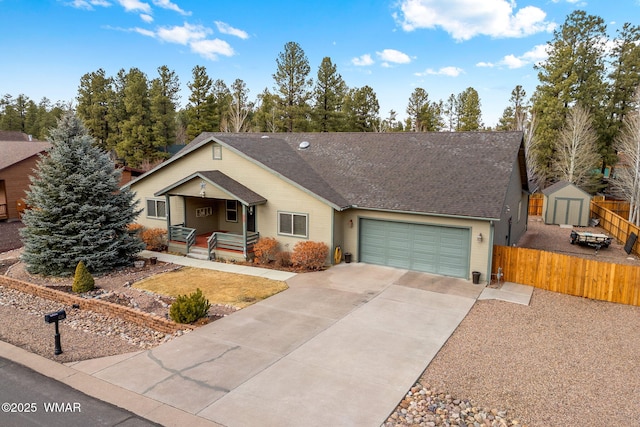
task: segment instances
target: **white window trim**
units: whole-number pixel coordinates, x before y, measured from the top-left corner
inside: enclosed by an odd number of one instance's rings
[[[214,143],[212,147],[212,156],[213,160],[222,160],[222,147],[220,144]]]
[[[238,204],[237,200],[226,200],[225,203],[225,221],[228,222],[237,223],[238,221]],[[230,220],[229,217],[229,212],[235,212],[235,215],[236,219],[234,220]],[[235,204],[235,209],[229,209],[228,202],[234,202]]]
[[[146,198],[145,205],[145,210],[147,218],[156,219],[160,219],[165,220],[167,219],[166,214],[167,211],[166,206],[166,199],[162,198]],[[165,210],[165,216],[150,215],[148,207],[148,203],[151,202],[149,201],[154,202],[155,210],[156,214],[158,211],[158,203],[163,203],[165,207],[164,212]]]
[[[309,234],[309,215],[304,213],[291,212],[287,211],[278,211],[277,216],[277,222],[278,220],[277,227],[278,235],[303,238],[308,238]],[[305,217],[305,235],[297,234],[293,234],[294,226],[293,222],[295,216],[300,216]],[[292,233],[285,233],[281,231],[281,224],[280,219],[283,214],[291,216],[291,227]]]

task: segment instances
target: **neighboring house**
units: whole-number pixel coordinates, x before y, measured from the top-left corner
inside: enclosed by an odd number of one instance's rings
[[[590,206],[591,196],[586,192],[575,185],[567,181],[559,181],[546,188],[542,191],[543,195],[543,219],[546,224],[585,226],[589,225]]]
[[[354,260],[469,279],[476,270],[486,278],[490,271],[493,245],[512,245],[526,232],[528,199],[528,189],[522,132],[443,132],[439,133],[353,133],[259,134],[203,133],[170,159],[128,184],[135,191],[143,209],[138,222],[147,227],[169,228],[172,249],[187,252],[208,239],[213,255],[229,259],[234,249],[243,256],[251,256],[251,244],[259,236],[276,237],[282,250],[292,250],[296,243],[305,240],[324,242],[332,249],[338,246]]]
[[[36,141],[27,135],[20,132],[0,131],[0,220],[19,220],[22,211],[25,207],[24,198],[31,182],[29,178],[33,173],[40,155],[46,152],[51,146],[48,142]]]
[[[120,169],[121,173],[120,182],[121,187],[128,183],[134,179],[142,175],[145,171],[141,169],[133,168],[128,166],[116,165],[116,169]]]

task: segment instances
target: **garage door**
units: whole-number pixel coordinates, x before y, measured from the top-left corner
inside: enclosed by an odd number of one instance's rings
[[[360,226],[360,261],[365,262],[456,277],[467,278],[469,265],[470,243],[470,230],[466,229],[429,225],[404,223],[369,219],[361,219]]]

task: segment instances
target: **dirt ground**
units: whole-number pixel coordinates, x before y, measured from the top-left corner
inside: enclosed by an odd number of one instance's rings
[[[624,250],[624,243],[614,241],[608,248],[602,248],[596,252],[595,249],[587,246],[573,245],[570,242],[570,234],[573,228],[564,228],[557,225],[548,225],[543,222],[542,217],[536,216],[530,216],[528,224],[528,229],[524,236],[517,242],[516,246],[520,247],[543,250],[573,256],[594,260],[612,263],[640,266],[640,262],[639,257],[633,254],[629,255]],[[578,231],[586,231],[595,233],[608,234],[605,230],[599,227],[573,227]]]

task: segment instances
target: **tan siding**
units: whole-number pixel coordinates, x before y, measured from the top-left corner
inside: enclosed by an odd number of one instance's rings
[[[281,244],[283,250],[292,250],[295,243],[304,239],[293,237],[277,235],[277,214],[282,211],[307,214],[309,218],[309,233],[308,240],[324,242],[331,247],[332,208],[328,205],[285,181],[281,178],[228,149],[223,146],[222,160],[212,160],[211,144],[207,144],[197,150],[165,167],[158,170],[149,177],[131,184],[131,188],[137,193],[138,198],[144,202],[146,197],[153,197],[154,193],[181,180],[197,171],[218,170],[254,191],[268,200],[266,204],[256,206],[256,226],[261,235],[276,238]],[[173,224],[182,222],[182,197],[171,197],[171,219]],[[149,219],[144,211],[136,221],[144,226],[165,227],[167,222]],[[185,184],[184,190],[195,191],[193,195],[199,197],[199,180],[195,180],[197,185]],[[219,213],[220,223],[224,222],[224,207]],[[211,185],[207,185],[206,190],[207,198],[213,189]],[[229,196],[215,193],[225,198]],[[239,218],[241,218],[241,209],[239,209]],[[220,228],[228,227],[229,223]]]
[[[0,179],[5,181],[6,200],[8,215],[8,219],[19,219],[17,207],[17,202],[26,196],[25,192],[31,183],[29,177],[35,174],[33,171],[36,167],[38,156],[31,157],[19,162],[0,171]]]

